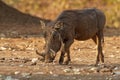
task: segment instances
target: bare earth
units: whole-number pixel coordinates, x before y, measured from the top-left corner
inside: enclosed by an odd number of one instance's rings
[[[39,49],[39,52],[41,52],[44,44],[44,39],[42,38],[32,38],[34,37],[26,38],[1,38],[0,41],[0,80],[120,80],[120,31],[115,29],[106,29],[105,34],[105,42],[103,50],[104,50],[105,60],[105,67],[101,66],[97,67],[94,66],[96,59],[97,52],[97,48],[95,44],[92,40],[82,41],[75,41],[71,48],[71,63],[68,65],[59,65],[58,62],[60,52],[57,53],[57,56],[54,62],[52,63],[45,63],[41,61],[41,57],[39,56],[35,53],[35,49]]]

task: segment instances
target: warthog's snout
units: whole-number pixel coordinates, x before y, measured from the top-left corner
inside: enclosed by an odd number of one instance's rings
[[[45,61],[47,63],[53,62],[53,60],[54,60],[56,56],[54,52],[52,51],[50,51],[50,55],[45,55],[45,52],[43,52],[39,53],[37,49],[36,52],[36,54],[42,57],[41,61]]]

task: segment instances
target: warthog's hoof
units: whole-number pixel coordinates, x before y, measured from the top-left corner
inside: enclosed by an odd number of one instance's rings
[[[59,62],[60,65],[64,64],[62,63],[64,62]]]
[[[59,62],[60,65],[64,64],[63,63],[63,59],[60,59]]]
[[[71,62],[69,61],[65,61],[64,64],[67,65]]]

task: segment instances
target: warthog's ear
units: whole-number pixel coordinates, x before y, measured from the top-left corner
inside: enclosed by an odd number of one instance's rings
[[[54,27],[57,31],[58,30],[62,28],[63,28],[63,22],[59,21],[57,21]]]
[[[41,20],[40,19],[41,28],[44,29],[45,27],[45,22]]]

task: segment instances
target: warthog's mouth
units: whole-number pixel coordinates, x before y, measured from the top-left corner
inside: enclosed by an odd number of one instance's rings
[[[45,55],[46,57],[45,53],[39,53],[36,49],[36,54],[42,57],[43,58],[39,60],[44,61],[45,61],[49,63],[52,62],[53,62],[54,58],[55,60],[56,54],[51,48],[50,50],[50,57],[49,58],[45,60]]]

